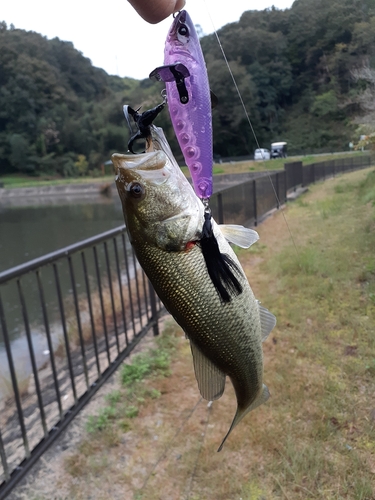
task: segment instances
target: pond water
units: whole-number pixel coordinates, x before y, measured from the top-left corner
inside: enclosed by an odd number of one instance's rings
[[[89,196],[43,197],[7,201],[6,203],[0,203],[0,272],[59,249],[124,224],[121,204],[116,192],[111,196],[93,195]],[[31,373],[30,361],[15,281],[2,287],[2,297],[16,370],[19,376]],[[22,280],[28,309],[29,319],[32,326],[31,331],[37,366],[42,366],[48,353],[46,336],[38,325],[42,325],[42,320],[33,314],[38,308],[32,306],[38,302],[38,296],[34,276],[26,275]],[[53,346],[57,345],[61,333],[57,317],[57,298],[52,296],[52,270],[44,270],[47,301],[52,310],[56,310],[56,317],[51,316],[51,333]],[[1,381],[9,381],[9,369],[0,327],[0,401],[4,390]],[[66,272],[61,277],[62,290],[69,291],[69,278]],[[84,282],[82,276],[79,281]]]
[[[109,197],[99,195],[82,197],[75,196],[55,198],[51,197],[44,197],[19,200],[12,200],[11,204],[0,204],[0,272],[71,244],[124,224],[122,209],[117,193]]]

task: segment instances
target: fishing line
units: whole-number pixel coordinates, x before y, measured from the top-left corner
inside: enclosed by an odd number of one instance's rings
[[[203,438],[200,444],[200,445],[195,463],[194,469],[190,479],[186,500],[189,500],[192,485],[196,475],[196,472],[199,459],[203,446],[205,439],[207,430],[209,423],[210,417],[212,410],[212,401],[211,401],[207,404],[208,410],[208,414],[203,434]]]
[[[171,445],[176,438],[179,434],[184,426],[191,417],[204,398],[200,397],[197,402],[182,422],[180,426],[174,435],[169,441],[166,446],[164,450],[152,468],[139,491],[143,490],[147,484],[151,476],[154,472],[158,465],[166,458],[168,450],[170,449]]]
[[[206,2],[206,0],[204,2],[207,12],[209,18],[213,28],[218,44],[227,67],[230,75],[239,98],[251,131],[252,133],[258,149],[261,149],[259,143],[257,136],[248,112],[247,110],[240,91],[233,73],[230,66],[220,39]],[[297,256],[299,259],[299,254],[297,246],[294,239],[289,225],[283,210],[281,210],[282,215],[287,228]],[[281,205],[278,195],[271,177],[270,173],[268,171],[268,176],[279,208]]]

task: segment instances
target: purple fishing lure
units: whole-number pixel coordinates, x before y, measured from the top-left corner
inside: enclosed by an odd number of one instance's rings
[[[184,10],[177,14],[168,33],[165,45],[164,58],[165,66],[155,69],[149,76],[166,82],[167,101],[171,119],[179,144],[192,177],[195,192],[202,199],[208,199],[212,194],[212,171],[213,161],[211,99],[207,71],[198,36],[193,23],[188,13]]]

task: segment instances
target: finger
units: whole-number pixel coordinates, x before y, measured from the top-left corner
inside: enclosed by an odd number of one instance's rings
[[[155,24],[165,19],[170,15],[182,9],[185,4],[185,0],[128,0],[133,7],[143,19],[152,24]]]

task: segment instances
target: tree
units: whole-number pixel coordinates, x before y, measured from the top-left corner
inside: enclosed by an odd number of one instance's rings
[[[10,154],[9,159],[11,164],[17,171],[24,172],[33,172],[35,168],[30,162],[30,148],[28,142],[26,138],[20,134],[12,134],[9,139],[10,149]]]
[[[362,92],[358,94],[357,101],[362,111],[361,115],[357,116],[355,121],[358,126],[357,133],[361,138],[357,146],[359,149],[369,145],[375,150],[375,69],[366,65],[361,68],[353,70],[352,74],[355,81],[359,81],[365,83],[365,86]]]

